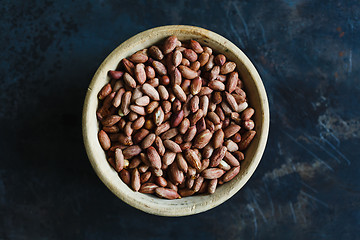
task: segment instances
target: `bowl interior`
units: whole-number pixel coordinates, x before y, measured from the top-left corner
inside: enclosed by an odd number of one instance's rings
[[[220,204],[228,199],[233,195],[244,185],[255,170],[260,160],[264,150],[267,138],[269,125],[269,113],[267,97],[261,80],[256,70],[244,53],[228,40],[213,32],[197,27],[175,25],[156,28],[145,31],[129,39],[114,50],[103,62],[95,74],[88,89],[87,95],[85,101],[83,115],[83,132],[85,145],[89,159],[94,169],[99,177],[110,190],[121,199],[130,205],[146,212],[153,214],[167,216],[179,216],[195,214],[212,208]],[[169,200],[161,199],[151,195],[138,193],[133,191],[125,184],[121,180],[118,175],[107,162],[105,155],[98,141],[97,134],[99,130],[99,124],[96,117],[96,112],[98,105],[97,95],[101,88],[110,80],[107,74],[108,70],[115,70],[121,59],[127,57],[138,50],[148,47],[161,41],[171,35],[176,35],[180,41],[194,39],[198,41],[203,45],[211,47],[216,52],[223,53],[229,59],[235,62],[241,78],[244,83],[250,106],[255,109],[255,114],[254,119],[257,133],[253,141],[245,153],[245,159],[241,166],[240,172],[236,178],[226,184],[219,186],[214,194],[208,195],[193,196],[175,200]]]

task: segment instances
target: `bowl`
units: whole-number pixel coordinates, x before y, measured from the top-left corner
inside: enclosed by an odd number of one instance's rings
[[[83,109],[83,134],[84,142],[87,154],[93,168],[100,179],[118,198],[130,205],[147,213],[164,216],[182,216],[195,214],[209,210],[219,205],[227,200],[240,190],[249,179],[257,167],[264,151],[268,135],[269,125],[269,109],[267,97],[262,81],[257,71],[252,63],[240,49],[228,40],[221,36],[211,31],[199,27],[179,25],[168,25],[147,30],[136,35],[121,44],[105,59],[96,72],[88,88]],[[255,115],[252,117],[255,123],[257,134],[248,148],[245,153],[245,159],[241,166],[240,173],[231,181],[218,187],[213,195],[202,195],[186,197],[174,200],[161,199],[152,195],[135,192],[122,182],[117,173],[109,164],[106,158],[105,153],[101,147],[98,140],[97,134],[99,130],[99,123],[96,116],[96,112],[98,105],[97,94],[104,85],[109,82],[108,71],[116,69],[121,59],[125,58],[137,51],[155,44],[163,40],[167,37],[172,35],[176,35],[180,41],[194,39],[198,41],[203,45],[211,47],[214,51],[225,54],[227,58],[235,62],[239,73],[239,77],[243,80],[248,98],[249,105],[255,109]]]

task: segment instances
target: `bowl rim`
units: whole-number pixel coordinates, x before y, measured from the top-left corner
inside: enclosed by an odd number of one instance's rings
[[[86,95],[83,107],[82,122],[82,127],[83,139],[87,155],[92,166],[95,172],[100,179],[116,196],[129,205],[147,213],[162,216],[185,216],[200,213],[211,209],[221,204],[226,201],[238,192],[245,184],[253,174],[257,167],[261,159],[264,152],[268,136],[270,121],[269,105],[267,95],[262,81],[254,65],[249,59],[237,46],[227,39],[220,35],[204,28],[187,25],[167,25],[148,29],[137,34],[125,41],[113,50],[105,59],[101,64],[95,73],[89,85]],[[98,79],[100,74],[103,74],[103,69],[109,60],[115,57],[117,52],[121,51],[122,48],[130,46],[134,42],[138,42],[147,37],[147,35],[155,31],[158,32],[180,30],[189,31],[194,34],[205,35],[211,39],[216,39],[217,43],[231,50],[241,61],[245,66],[253,81],[259,94],[259,99],[263,112],[263,117],[261,118],[262,126],[260,134],[261,135],[251,163],[249,165],[248,170],[238,184],[230,190],[229,194],[222,196],[211,204],[198,206],[191,211],[175,212],[169,212],[151,208],[146,204],[125,195],[119,194],[106,174],[99,169],[92,149],[89,143],[93,140],[89,134],[90,130],[87,123],[87,121],[95,115],[89,109],[88,105],[90,97],[95,94],[92,90],[95,83]]]

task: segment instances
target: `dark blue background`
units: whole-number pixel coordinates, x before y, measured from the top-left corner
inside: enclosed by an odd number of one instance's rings
[[[360,3],[355,0],[341,1],[269,0],[241,1],[88,1],[16,1],[7,0],[0,3],[0,58],[0,123],[1,128],[0,151],[0,239],[244,239],[359,239],[360,221],[360,138],[360,87],[359,77]],[[148,215],[127,205],[115,197],[99,180],[90,166],[83,145],[81,131],[82,106],[88,85],[98,66],[111,51],[126,39],[146,29],[167,24],[186,24],[199,26],[221,34],[239,46],[253,62],[261,75],[269,97],[271,112],[271,125],[268,143],[263,159],[255,173],[245,187],[227,202],[208,212],[189,217],[169,218]]]

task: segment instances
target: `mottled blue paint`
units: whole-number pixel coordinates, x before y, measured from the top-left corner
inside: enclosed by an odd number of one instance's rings
[[[310,239],[359,239],[360,179],[360,149],[360,58],[360,3],[354,0],[344,1],[339,0],[321,1],[294,0],[214,1],[207,0],[193,1],[151,1],[113,0],[17,1],[2,1],[0,6],[1,56],[0,69],[0,122],[1,126],[0,151],[0,239],[245,239]],[[132,208],[119,200],[102,184],[92,170],[84,150],[81,134],[81,112],[87,86],[100,63],[119,44],[135,34],[147,29],[165,24],[188,24],[207,28],[224,36],[240,47],[252,61],[261,75],[269,97],[271,113],[271,124],[268,144],[263,159],[254,175],[242,190],[224,204],[208,212],[189,217],[168,218],[149,215]]]

